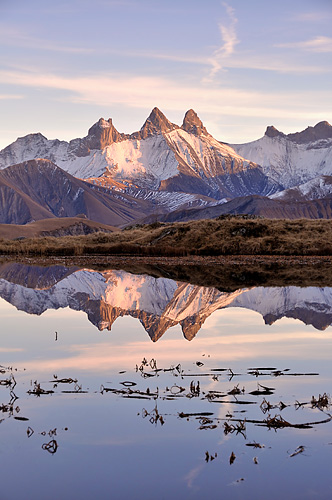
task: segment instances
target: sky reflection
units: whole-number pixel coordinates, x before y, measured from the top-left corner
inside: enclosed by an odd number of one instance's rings
[[[212,362],[223,365],[250,360],[272,360],[281,356],[285,359],[298,360],[329,360],[332,344],[331,327],[321,332],[296,320],[284,318],[267,327],[258,313],[238,308],[215,311],[201,328],[198,336],[189,343],[184,339],[179,326],[172,327],[157,343],[151,343],[138,320],[130,317],[118,318],[113,326],[112,332],[99,332],[88,322],[84,313],[67,308],[55,311],[49,310],[38,317],[18,311],[2,299],[0,305],[0,313],[3,320],[2,332],[2,352],[8,354],[7,359],[10,364],[12,358],[11,354],[21,353],[24,366],[35,371],[73,370],[77,369],[93,372],[101,372],[109,370],[110,366],[117,369],[132,369],[144,357],[153,357],[164,363],[178,363],[181,352],[181,362],[188,362],[194,359],[201,359],[203,354]],[[23,360],[32,354],[37,346],[43,353],[42,359],[37,359]],[[322,352],[321,343],[326,347]],[[54,341],[56,331],[58,340]]]
[[[191,498],[213,497],[222,488],[224,498],[264,498],[267,490],[270,498],[295,498],[298,491],[302,498],[310,498],[311,491],[317,491],[320,498],[328,489],[328,464],[331,458],[329,409],[311,407],[310,399],[330,390],[332,379],[330,367],[331,327],[322,332],[298,319],[282,318],[267,326],[259,312],[238,307],[209,310],[208,301],[203,302],[203,310],[209,312],[190,341],[184,337],[180,323],[170,327],[157,341],[152,343],[144,317],[127,315],[115,318],[111,330],[99,331],[84,312],[67,307],[47,310],[40,315],[26,314],[1,298],[1,366],[12,367],[16,385],[12,390],[4,384],[0,389],[2,408],[0,435],[2,447],[4,482],[3,486],[4,498],[26,497],[35,499],[52,483],[51,498],[105,498],[128,499],[140,497]],[[299,426],[274,430],[254,423],[268,418],[271,413]],[[234,426],[244,421],[245,433],[225,432],[224,422]],[[143,359],[155,359],[160,372],[153,372],[149,366],[139,371]],[[52,457],[44,448],[55,439],[58,447]],[[250,394],[263,388],[272,388],[270,396]],[[29,394],[38,385],[52,393]],[[291,457],[301,444],[305,447],[302,455]],[[253,442],[262,443],[263,448],[253,449],[246,445]],[[203,294],[196,290],[195,297],[207,297],[209,293],[206,288]],[[32,479],[37,467],[40,478],[37,485]],[[264,396],[272,407],[264,413]],[[300,427],[307,422],[315,422],[312,429]],[[10,380],[10,368],[5,368],[4,379]],[[259,375],[253,375],[248,368],[260,368]],[[277,376],[263,367],[281,370]],[[191,391],[200,382],[199,396]],[[309,479],[313,469],[320,480]],[[30,438],[27,434],[28,425],[34,431]],[[152,376],[144,378],[143,371],[152,372]],[[234,463],[229,464],[232,452],[236,457]],[[181,412],[188,412],[188,418],[180,418]],[[163,424],[154,418],[162,414]],[[11,404],[13,391],[18,399]],[[58,381],[73,378],[73,383]],[[296,400],[305,406],[296,408]],[[56,428],[56,436],[48,434]],[[214,460],[206,460],[207,452]],[[20,473],[20,482],[13,479]],[[207,412],[209,417],[197,416]],[[326,418],[328,423],[317,424]],[[159,394],[156,399],[148,394]],[[236,388],[240,394],[232,395]],[[280,407],[280,400],[287,406]]]

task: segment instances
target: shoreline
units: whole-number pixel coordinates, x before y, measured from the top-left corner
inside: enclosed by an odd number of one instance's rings
[[[314,256],[292,255],[232,255],[206,256],[194,255],[174,257],[172,256],[155,256],[104,254],[91,254],[75,256],[57,255],[59,256],[38,256],[16,255],[12,254],[8,255],[0,254],[0,260],[30,263],[35,262],[39,265],[59,264],[74,265],[82,265],[82,263],[89,263],[92,265],[102,265],[139,264],[157,265],[178,266],[176,265],[189,266],[232,265],[258,264],[267,265],[303,265],[326,264],[332,264],[332,256]]]
[[[71,269],[72,273],[81,268],[90,269],[100,273],[110,270],[121,270],[134,274],[147,274],[157,278],[164,278],[199,286],[212,287],[225,291],[233,291],[240,288],[257,286],[270,287],[290,286],[307,287],[311,286],[320,287],[332,287],[332,256],[326,256],[290,256],[227,256],[205,257],[200,256],[186,257],[129,256],[107,255],[74,256],[33,257],[21,256],[17,258],[0,255],[0,269],[18,265],[26,266],[27,268],[40,267],[63,266]]]

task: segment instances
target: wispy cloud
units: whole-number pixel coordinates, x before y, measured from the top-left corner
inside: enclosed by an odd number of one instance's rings
[[[295,17],[296,21],[307,22],[320,22],[322,21],[326,22],[328,19],[332,17],[332,13],[331,10],[322,10],[318,11],[306,12],[298,13]]]
[[[287,61],[284,57],[276,56],[272,58],[264,55],[256,54],[237,54],[237,56],[228,61],[226,67],[231,68],[257,70],[282,74],[286,74],[311,75],[332,73],[332,67],[325,65],[316,65],[302,62],[289,58]]]
[[[239,41],[236,34],[236,19],[234,9],[228,5],[224,4],[229,24],[224,23],[219,25],[222,41],[222,45],[214,51],[212,57],[207,57],[203,54],[195,53],[166,52],[150,49],[128,49],[106,46],[96,47],[75,46],[57,41],[53,42],[6,26],[0,23],[0,43],[5,46],[23,47],[40,51],[66,53],[76,55],[82,55],[94,57],[96,53],[106,56],[115,56],[123,58],[155,60],[181,64],[197,65],[206,69],[207,75],[202,82],[206,84],[214,84],[216,74],[223,69],[249,69],[288,74],[315,74],[332,72],[332,67],[301,63],[297,61],[287,61],[283,58],[268,58],[262,54],[239,51],[234,50]],[[282,48],[297,48],[313,52],[332,52],[332,38],[322,36],[303,42],[278,44],[274,46]],[[24,69],[25,65],[24,61],[15,64],[9,59],[6,65],[18,68]]]
[[[0,40],[2,45],[8,46],[21,47],[25,49],[36,49],[45,51],[69,53],[74,54],[90,54],[95,53],[93,49],[85,47],[79,47],[72,45],[64,44],[58,41],[52,41],[45,39],[39,38],[19,30],[5,26],[4,24],[0,24]]]
[[[205,89],[200,85],[179,85],[178,81],[166,78],[149,76],[143,77],[136,77],[131,75],[95,74],[83,77],[72,77],[43,73],[36,71],[13,71],[0,71],[0,80],[3,84],[34,88],[57,89],[65,92],[63,100],[74,103],[83,103],[106,107],[119,104],[128,107],[143,108],[148,109],[156,104],[162,108],[182,112],[185,108],[196,107],[200,110],[213,115],[220,115],[256,117],[293,117],[295,112],[309,120],[326,119],[326,114],[332,111],[331,106],[324,106],[324,116],[318,116],[317,109],[313,112],[313,103],[317,103],[317,93],[313,91],[293,92],[265,92],[246,90],[240,88],[220,87],[212,85]],[[319,94],[320,101],[330,102],[330,92],[322,90]]]
[[[332,52],[332,37],[320,36],[309,40],[305,41],[289,43],[284,43],[275,45],[276,47],[285,48],[291,48],[303,50],[312,52],[321,53],[325,53]]]
[[[219,28],[223,44],[219,48],[215,50],[213,54],[208,60],[209,64],[211,65],[211,69],[209,74],[204,81],[212,81],[216,74],[221,70],[223,66],[223,62],[231,56],[235,52],[235,47],[239,42],[237,37],[236,30],[237,19],[235,15],[235,10],[230,6],[226,3],[222,3],[225,9],[227,14],[228,20],[227,24],[225,23],[219,23]]]
[[[24,97],[23,95],[13,94],[0,94],[0,100],[21,99],[25,98]]]
[[[101,46],[87,47],[83,45],[77,46],[59,42],[59,40],[53,41],[37,37],[29,33],[25,33],[0,23],[0,43],[4,46],[8,46],[33,49],[40,51],[55,52],[73,54],[94,55],[98,52],[98,55],[112,55],[120,57],[150,59],[161,60],[173,62],[195,64],[210,66],[211,63],[202,55],[182,54],[177,51],[176,53],[165,53],[148,49],[125,49],[117,47],[116,48],[103,45]]]

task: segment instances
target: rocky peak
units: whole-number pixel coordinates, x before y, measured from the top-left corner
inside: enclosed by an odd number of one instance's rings
[[[332,138],[332,127],[330,123],[326,121],[322,121],[317,124],[313,127],[315,133],[318,137],[318,139],[325,139]]]
[[[324,139],[328,139],[332,138],[332,126],[326,121],[322,121],[317,124],[313,127],[309,126],[304,130],[300,132],[286,135],[288,139],[299,144],[303,144],[313,142]]]
[[[125,135],[118,132],[112,123],[112,119],[104,120],[104,118],[100,118],[97,123],[96,123],[89,129],[87,137],[84,140],[86,147],[90,149],[97,149],[102,150],[107,146],[115,142],[119,142],[127,137]]]
[[[187,132],[196,135],[209,135],[201,120],[193,109],[191,109],[186,112],[183,122],[183,123],[181,128]]]
[[[271,138],[278,137],[284,137],[285,135],[273,126],[268,126],[265,132],[265,134],[266,136]]]
[[[170,122],[162,112],[156,107],[152,111],[138,134],[140,139],[144,139],[150,136],[170,131],[175,129],[179,127],[178,126]]]

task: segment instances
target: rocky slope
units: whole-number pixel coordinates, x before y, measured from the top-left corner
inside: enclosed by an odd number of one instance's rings
[[[324,198],[328,198],[332,197],[332,176],[323,175],[325,176],[314,177],[314,179],[307,182],[298,186],[293,187],[274,194],[269,198],[276,200],[292,201],[291,202],[314,200]]]
[[[319,176],[332,174],[332,127],[329,123],[325,121],[298,133],[285,135],[272,126],[267,127],[264,137],[252,142],[244,144],[233,144],[232,146],[237,153],[262,166],[263,171],[269,178],[279,184],[285,189],[291,188],[305,183]]]
[[[332,197],[310,200],[302,199],[295,188],[283,192],[285,197],[267,197],[257,196],[257,195],[235,198],[221,205],[188,209],[179,209],[169,213],[159,215],[158,220],[162,222],[183,222],[215,218],[221,215],[231,214],[236,215],[249,214],[247,215],[258,216],[270,219],[332,219]],[[157,217],[147,216],[144,220],[145,223],[153,222]],[[285,195],[289,193],[289,197]]]
[[[0,171],[0,223],[11,224],[24,224],[36,220],[58,217],[73,217],[79,214],[83,214],[89,219],[110,225],[118,225],[125,224],[150,211],[151,207],[148,202],[135,200],[128,195],[110,192],[87,183],[72,176],[58,167],[49,160],[37,159],[12,166]]]

